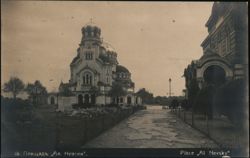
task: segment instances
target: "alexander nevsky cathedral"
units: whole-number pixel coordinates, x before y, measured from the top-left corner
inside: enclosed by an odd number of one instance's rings
[[[82,38],[76,53],[76,57],[72,61],[70,64],[70,79],[68,83],[61,82],[59,89],[59,93],[55,93],[50,95],[48,99],[49,104],[58,104],[58,108],[62,110],[66,108],[70,108],[74,104],[101,105],[113,104],[126,105],[134,105],[141,104],[141,98],[135,95],[134,90],[135,85],[131,78],[131,74],[127,68],[119,64],[117,58],[117,53],[110,44],[104,42],[101,36],[101,29],[97,26],[91,23],[84,26],[81,31],[82,33]],[[115,88],[114,85],[116,85],[117,94],[110,94],[112,87]],[[119,85],[125,93],[119,95]],[[112,93],[116,93],[114,89]]]

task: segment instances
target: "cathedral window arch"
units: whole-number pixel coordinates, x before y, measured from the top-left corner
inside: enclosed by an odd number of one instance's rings
[[[93,53],[88,51],[89,52],[85,52],[85,59],[88,60],[92,60],[93,58]]]
[[[93,78],[91,73],[87,72],[86,71],[83,75],[83,84],[86,85],[92,85],[92,82]]]

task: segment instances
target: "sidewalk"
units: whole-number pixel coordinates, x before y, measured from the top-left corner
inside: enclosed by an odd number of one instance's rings
[[[129,119],[124,120],[119,124],[83,146],[82,148],[214,148],[218,147],[214,142],[201,133],[185,123],[181,119],[177,118],[175,114],[171,113],[169,109],[165,110],[159,109],[152,109],[148,108],[147,110],[142,110],[137,112],[128,118]]]

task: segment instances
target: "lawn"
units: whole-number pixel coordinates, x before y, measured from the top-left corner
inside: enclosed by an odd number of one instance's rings
[[[46,151],[50,152],[56,150],[79,150],[83,144],[97,136],[104,131],[108,129],[116,124],[120,121],[132,114],[141,107],[95,107],[87,109],[73,110],[65,113],[61,112],[56,112],[55,106],[49,105],[41,105],[29,109],[25,108],[19,110],[12,113],[5,111],[1,121],[2,131],[1,129],[2,139],[2,154],[9,155],[13,154],[14,151]],[[22,119],[23,115],[27,115],[26,119]]]

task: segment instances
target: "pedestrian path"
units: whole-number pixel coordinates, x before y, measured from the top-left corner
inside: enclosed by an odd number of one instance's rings
[[[146,110],[142,110],[137,112],[111,129],[107,131],[91,141],[84,145],[83,148],[211,148],[218,147],[214,142],[198,131],[194,129],[175,116],[169,109],[162,109],[158,107],[150,106]]]

